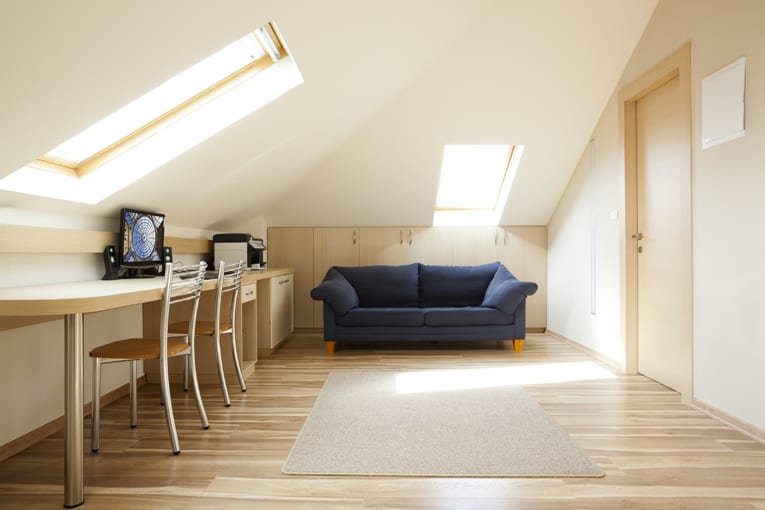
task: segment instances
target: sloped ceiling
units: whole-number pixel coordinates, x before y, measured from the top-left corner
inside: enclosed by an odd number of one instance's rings
[[[115,218],[121,206],[163,211],[172,225],[218,230],[261,216],[271,225],[430,225],[444,144],[464,143],[524,144],[526,148],[502,224],[546,224],[628,59],[656,4],[656,0],[566,0],[544,1],[484,0],[301,0],[152,1],[104,2],[97,0],[4,0],[0,5],[0,55],[4,70],[0,93],[0,177],[9,174],[127,102],[268,20],[276,21],[304,77],[305,83],[104,201],[93,206],[0,191],[0,207]]]

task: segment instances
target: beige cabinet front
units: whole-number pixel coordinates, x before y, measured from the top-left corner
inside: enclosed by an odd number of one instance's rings
[[[310,292],[314,285],[314,229],[309,227],[288,227],[284,228],[268,228],[268,257],[269,267],[275,268],[286,267],[295,268],[293,285],[294,299],[294,326],[300,328],[314,328],[314,302],[310,296]]]
[[[285,276],[274,277],[270,279],[271,304],[270,311],[271,330],[270,339],[270,347],[274,348],[291,334],[294,328],[293,301],[293,275],[283,275]]]
[[[334,265],[341,266],[358,266],[360,262],[360,233],[358,228],[314,228],[314,286],[318,285],[323,279],[330,267]],[[317,301],[314,305],[314,327],[323,327],[323,312],[322,303]]]

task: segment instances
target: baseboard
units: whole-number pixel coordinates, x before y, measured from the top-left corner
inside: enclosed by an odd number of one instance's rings
[[[1,462],[56,433],[64,429],[65,420],[62,416],[4,445],[0,446],[0,462]],[[129,384],[125,384],[109,392],[101,397],[102,406],[105,406],[125,396],[129,395]],[[90,416],[92,412],[92,403],[87,403],[84,407],[84,416]],[[137,384],[139,388],[146,384],[146,375],[137,378]]]
[[[621,374],[625,373],[624,369],[618,361],[611,358],[580,343],[576,341],[547,328],[546,333],[575,347]]]
[[[543,327],[527,327],[525,331],[527,332],[525,333],[545,333],[547,328]]]
[[[295,327],[292,334],[323,334],[323,327]]]
[[[765,431],[734,417],[727,413],[694,398],[690,404],[698,410],[755,439],[765,444]]]

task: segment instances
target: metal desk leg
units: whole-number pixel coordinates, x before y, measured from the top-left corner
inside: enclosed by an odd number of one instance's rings
[[[83,448],[83,352],[84,348],[83,333],[83,313],[73,313],[65,316],[65,428],[64,432],[65,460],[64,506],[68,508],[79,506],[84,502]]]

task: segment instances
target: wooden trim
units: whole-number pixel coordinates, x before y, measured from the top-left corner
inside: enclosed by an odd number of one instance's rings
[[[545,333],[547,328],[543,327],[527,327],[525,331],[527,332],[525,333]]]
[[[226,93],[244,81],[274,64],[269,56],[265,55],[211,86],[145,125],[114,143],[81,163],[76,170],[80,177],[84,176],[102,166],[109,161],[156,134],[203,105]],[[284,53],[280,59],[286,58],[288,54]]]
[[[64,315],[54,316],[0,316],[0,331],[9,330],[34,325],[63,319]]]
[[[117,245],[118,234],[109,232],[15,225],[2,224],[0,228],[0,253],[101,253],[107,245]]]
[[[70,175],[73,171],[76,176],[81,177],[97,169],[116,157],[144,141],[206,103],[229,91],[241,83],[289,56],[280,38],[269,22],[265,26],[280,54],[279,61],[273,62],[267,52],[263,57],[253,61],[156,118],[79,163],[66,161],[47,155],[43,155],[30,164],[39,168]]]
[[[727,413],[694,398],[691,403],[692,407],[718,420],[765,444],[765,431],[743,421]]]
[[[185,254],[192,253],[213,253],[214,246],[212,240],[191,238],[171,237],[165,237],[164,244],[166,246],[172,247],[174,254],[179,253]]]
[[[76,166],[65,161],[51,156],[42,156],[31,162],[28,166],[47,171],[71,177],[79,177]]]
[[[106,245],[118,245],[118,234],[110,232],[18,225],[0,224],[0,253],[102,253]],[[165,245],[173,248],[174,253],[213,253],[213,242],[207,239],[174,237],[165,237]]]
[[[571,345],[621,374],[625,373],[623,366],[617,361],[576,341],[547,328],[546,334]]]
[[[690,251],[688,259],[692,261],[692,213],[690,206],[692,199],[692,116],[691,93],[691,43],[688,42],[636,79],[622,88],[618,93],[619,115],[619,134],[624,160],[623,188],[625,209],[624,228],[620,234],[620,243],[624,257],[621,276],[623,284],[621,334],[625,356],[623,370],[630,375],[638,372],[638,321],[637,270],[638,262],[635,241],[629,236],[637,231],[637,191],[636,102],[673,78],[678,78],[684,118],[687,118],[688,168],[691,181],[688,204],[683,204],[690,219],[689,231],[680,233]],[[690,378],[683,388],[678,388],[685,402],[689,402],[693,394],[693,365],[692,361],[693,315],[692,297],[693,293],[693,269],[691,265],[689,280],[686,285],[690,294],[691,309],[686,314],[689,348],[691,357]]]
[[[5,460],[56,433],[64,429],[64,417],[62,416],[54,420],[37,428],[22,436],[1,446],[0,447],[0,462]],[[114,402],[125,396],[129,395],[129,382],[102,396],[101,399],[102,407]],[[92,413],[92,404],[89,403],[84,406],[84,415],[89,417]],[[145,385],[147,381],[145,374],[137,379],[137,385],[139,388]]]

